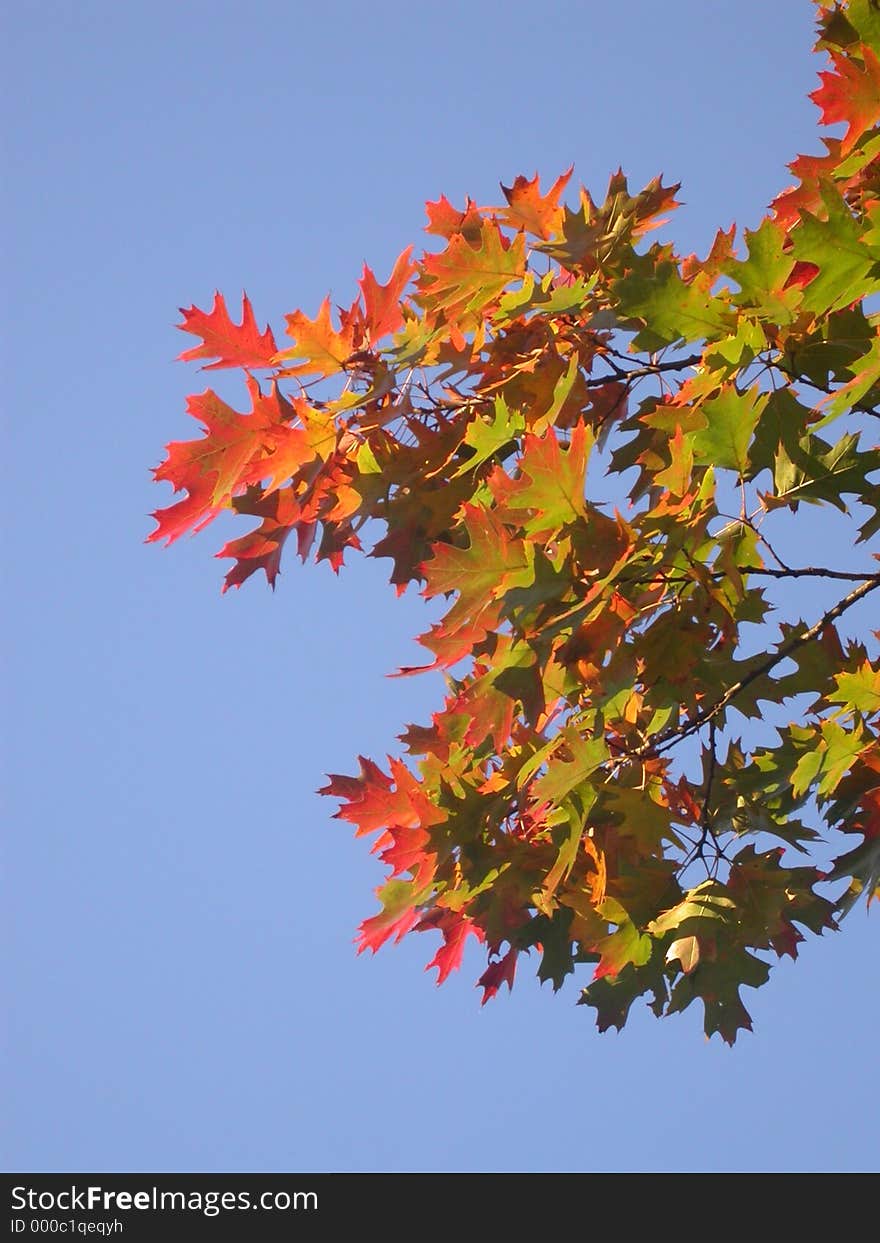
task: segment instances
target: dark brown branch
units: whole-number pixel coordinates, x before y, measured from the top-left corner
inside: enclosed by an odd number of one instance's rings
[[[615,382],[627,384],[633,381],[671,371],[682,370],[696,365],[702,361],[702,356],[698,354],[691,355],[681,359],[655,363],[630,369],[620,367],[608,357],[608,352],[601,353],[601,358],[611,369],[610,374],[584,379],[583,386],[588,389],[602,387]],[[486,404],[494,400],[491,395],[482,393],[466,394],[457,399],[430,398],[427,390],[422,390],[426,398],[431,400],[434,408],[451,409],[455,410],[472,405]]]
[[[744,566],[737,566],[740,572],[780,579],[795,577],[822,577],[840,580],[858,582],[871,581],[875,582],[880,581],[880,574],[868,575],[863,573],[832,570],[824,567],[808,567],[779,569]]]
[[[738,565],[737,569],[740,573],[781,579],[803,577],[820,577],[853,582],[880,581],[880,574],[870,575],[857,572],[837,571],[822,567],[810,567],[778,569]],[[667,575],[660,571],[643,577],[627,578],[622,576],[620,581],[633,584],[695,582],[699,580],[692,575]],[[729,576],[727,571],[708,570],[706,576],[717,581]]]
[[[602,358],[612,370],[612,377],[593,378],[584,382],[586,387],[593,387],[609,383],[615,380],[626,383],[636,379],[643,378],[671,371],[680,370],[695,366],[702,362],[702,354],[691,355],[683,359],[660,362],[637,368],[629,369],[618,367],[605,353]],[[618,357],[626,357],[613,351],[608,351]]]

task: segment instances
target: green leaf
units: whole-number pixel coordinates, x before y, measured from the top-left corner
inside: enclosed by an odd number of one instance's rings
[[[552,752],[565,751],[571,758],[563,759],[557,753],[547,757],[547,771],[532,785],[531,792],[536,800],[557,803],[583,784],[608,758],[610,751],[603,735],[590,738],[582,737],[576,727],[571,726],[564,729],[552,745]]]
[[[641,321],[642,325],[633,343],[638,350],[656,350],[672,344],[730,335],[731,316],[722,298],[710,296],[682,280],[676,262],[650,254],[634,257],[632,271],[613,285],[621,317]]]
[[[828,215],[826,220],[802,211],[800,225],[792,232],[792,252],[798,260],[818,265],[819,273],[805,286],[802,307],[817,314],[825,314],[880,291],[880,270],[874,257],[862,242],[860,227],[842,196],[830,182],[822,187],[822,196]]]
[[[781,460],[783,466],[775,495],[763,496],[765,507],[771,509],[781,505],[788,505],[795,509],[800,501],[826,502],[845,513],[847,508],[842,496],[847,493],[858,496],[869,495],[871,488],[866,477],[880,468],[880,450],[873,448],[863,451],[859,449],[859,433],[845,433],[836,443],[830,445],[819,436],[808,436],[799,446],[794,460],[790,460],[787,454]]]
[[[848,0],[846,12],[846,17],[856,32],[860,41],[869,46],[876,52],[880,52],[880,7],[875,0]]]
[[[829,413],[815,426],[814,430],[821,428],[851,409],[876,387],[880,386],[880,337],[875,337],[868,351],[860,358],[850,364],[855,377],[836,391],[830,398],[823,400],[823,404],[827,406]]]
[[[863,893],[867,895],[867,900],[869,904],[880,887],[880,836],[866,840],[858,847],[835,860],[832,869],[826,874],[825,879],[831,882],[847,877],[851,877],[851,885],[838,901],[838,907],[841,914],[845,915],[852,908]]]
[[[589,294],[596,284],[596,275],[584,280],[580,278],[568,284],[555,285],[555,274],[551,271],[537,284],[532,273],[528,273],[521,289],[504,294],[499,302],[499,308],[493,317],[493,322],[502,325],[512,322],[520,316],[529,313],[553,316],[581,310],[586,303]]]
[[[524,419],[519,411],[509,411],[503,396],[499,396],[494,401],[491,419],[486,420],[478,413],[468,425],[464,438],[464,444],[473,449],[473,455],[467,458],[452,475],[458,477],[472,470],[490,458],[502,448],[518,437],[525,427]]]
[[[749,446],[756,426],[769,399],[769,395],[760,391],[756,385],[741,394],[733,387],[724,390],[718,397],[702,404],[702,410],[707,420],[706,427],[693,433],[691,441],[695,462],[735,470],[741,475],[745,475],[749,460]]]
[[[834,675],[838,688],[837,693],[827,696],[831,702],[842,703],[845,707],[859,711],[867,715],[880,711],[880,669],[874,669],[867,660],[856,672],[845,672]]]
[[[561,882],[568,878],[576,859],[585,827],[585,818],[597,797],[596,791],[589,789],[583,789],[579,792],[583,810],[578,809],[569,802],[562,804],[566,817],[562,824],[552,830],[552,837],[559,850],[556,861],[548,873],[542,887],[543,895],[545,899],[553,895]]]
[[[672,990],[667,1010],[669,1014],[682,1011],[695,1000],[702,1000],[705,1012],[704,1029],[707,1036],[718,1033],[726,1043],[733,1045],[740,1030],[752,1030],[751,1018],[742,1001],[739,991],[742,986],[757,988],[766,983],[770,972],[769,965],[742,947],[734,945],[719,946],[714,962],[704,955],[697,967],[689,974],[683,974]]]
[[[794,268],[795,260],[788,246],[786,232],[774,221],[767,219],[754,231],[746,230],[744,236],[748,250],[748,258],[742,262],[731,258],[721,270],[739,285],[740,289],[733,299],[736,305],[750,308],[759,319],[781,324],[791,323],[802,292],[797,288],[785,289],[785,285]]]
[[[631,964],[636,967],[646,964],[651,957],[653,948],[652,938],[640,932],[629,919],[625,919],[615,931],[597,942],[594,948],[601,957],[595,973],[596,980],[608,975],[615,976],[625,967]]]
[[[796,796],[800,797],[816,782],[819,795],[828,795],[834,790],[842,777],[865,746],[861,724],[848,731],[832,718],[822,721],[817,735],[811,731],[804,731],[803,745],[807,747],[797,764],[792,779],[792,787]]]
[[[572,949],[572,939],[570,929],[574,912],[564,907],[559,907],[550,918],[543,914],[536,915],[528,929],[534,943],[540,944],[542,956],[538,971],[538,978],[542,983],[548,980],[552,982],[554,992],[559,990],[567,976],[575,971]]]
[[[549,430],[540,437],[527,434],[520,463],[520,478],[509,491],[506,507],[513,515],[529,509],[534,512],[523,523],[526,532],[532,537],[552,535],[564,527],[586,517],[585,484],[588,457],[595,442],[594,433],[581,422],[574,429],[567,449],[562,448],[554,432]]]
[[[620,1031],[624,1027],[633,1001],[647,992],[653,992],[652,1011],[659,1017],[664,1011],[668,994],[668,988],[661,964],[655,964],[652,959],[647,965],[637,969],[631,965],[624,967],[616,976],[606,975],[595,980],[582,991],[578,1004],[592,1006],[597,1010],[596,1023],[599,1031],[603,1032],[612,1027]]]

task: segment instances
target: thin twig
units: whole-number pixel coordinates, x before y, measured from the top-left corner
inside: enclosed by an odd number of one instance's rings
[[[771,365],[780,371],[790,380],[794,382],[801,382],[830,396],[836,396],[843,389],[834,389],[806,376],[793,374],[781,365],[777,359]],[[858,411],[880,419],[880,411],[864,402],[857,401],[851,404],[850,409]]]

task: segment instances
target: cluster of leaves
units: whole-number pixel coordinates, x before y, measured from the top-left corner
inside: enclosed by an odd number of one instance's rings
[[[676,187],[657,179],[634,195],[618,171],[601,203],[582,188],[574,206],[564,200],[571,169],[542,194],[537,178],[517,177],[498,207],[429,202],[427,232],[441,243],[416,261],[406,249],[383,286],[366,266],[352,306],[287,316],[288,349],[258,329],[247,297],[236,325],[218,293],[211,311],[186,310],[181,328],[202,341],[180,357],[244,371],[251,409],[241,414],[211,390],[188,399],[205,435],[173,445],[155,475],[187,495],[159,513],[153,539],[173,540],[231,509],[257,523],[217,555],[234,560],[224,585],[238,586],[260,569],[274,585],[286,540],[338,570],[346,553],[374,535],[370,555],[391,558],[398,593],[414,582],[450,607],[420,640],[449,687],[442,709],[401,736],[407,758],[362,759],[358,776],[332,775],[324,791],[342,801],[338,816],[368,835],[391,875],[378,891],[381,910],[360,926],[360,949],[430,929],[442,937],[431,963],[441,982],[460,962],[469,933],[487,949],[483,1000],[512,983],[519,955],[535,951],[539,977],[558,987],[581,962],[593,968],[581,1000],[597,1009],[599,1028],[622,1027],[634,998],[645,995],[658,1016],[703,1002],[706,1031],[730,1041],[750,1022],[739,991],[768,979],[768,952],[795,957],[804,929],[819,933],[880,882],[880,668],[869,631],[845,641],[838,622],[880,586],[870,542],[880,530],[880,450],[868,440],[880,388],[880,319],[865,301],[880,290],[880,11],[873,0],[818,5],[819,44],[829,61],[813,97],[824,125],[846,124],[820,156],[799,156],[791,166],[795,179],[736,253],[734,229],[719,233],[705,260],[644,239],[676,205]],[[852,521],[852,570],[791,563],[778,555],[773,528],[805,506],[831,507]],[[840,588],[819,617],[788,616],[771,589],[805,576]],[[748,746],[735,730],[798,697],[794,723],[777,725],[771,745]],[[860,841],[823,870],[815,831],[802,820],[803,810]],[[834,879],[850,885],[835,902],[816,887]]]

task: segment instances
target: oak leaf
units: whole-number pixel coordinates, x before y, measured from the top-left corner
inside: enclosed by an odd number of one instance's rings
[[[233,367],[255,369],[272,367],[276,348],[273,335],[268,326],[263,335],[259,333],[250,302],[246,294],[242,298],[242,322],[238,326],[230,320],[223,295],[217,291],[211,312],[206,313],[193,306],[188,309],[180,308],[185,321],[177,328],[203,338],[203,344],[182,352],[178,357],[181,361],[193,361],[204,358],[216,358],[215,362],[205,365],[205,370]]]

